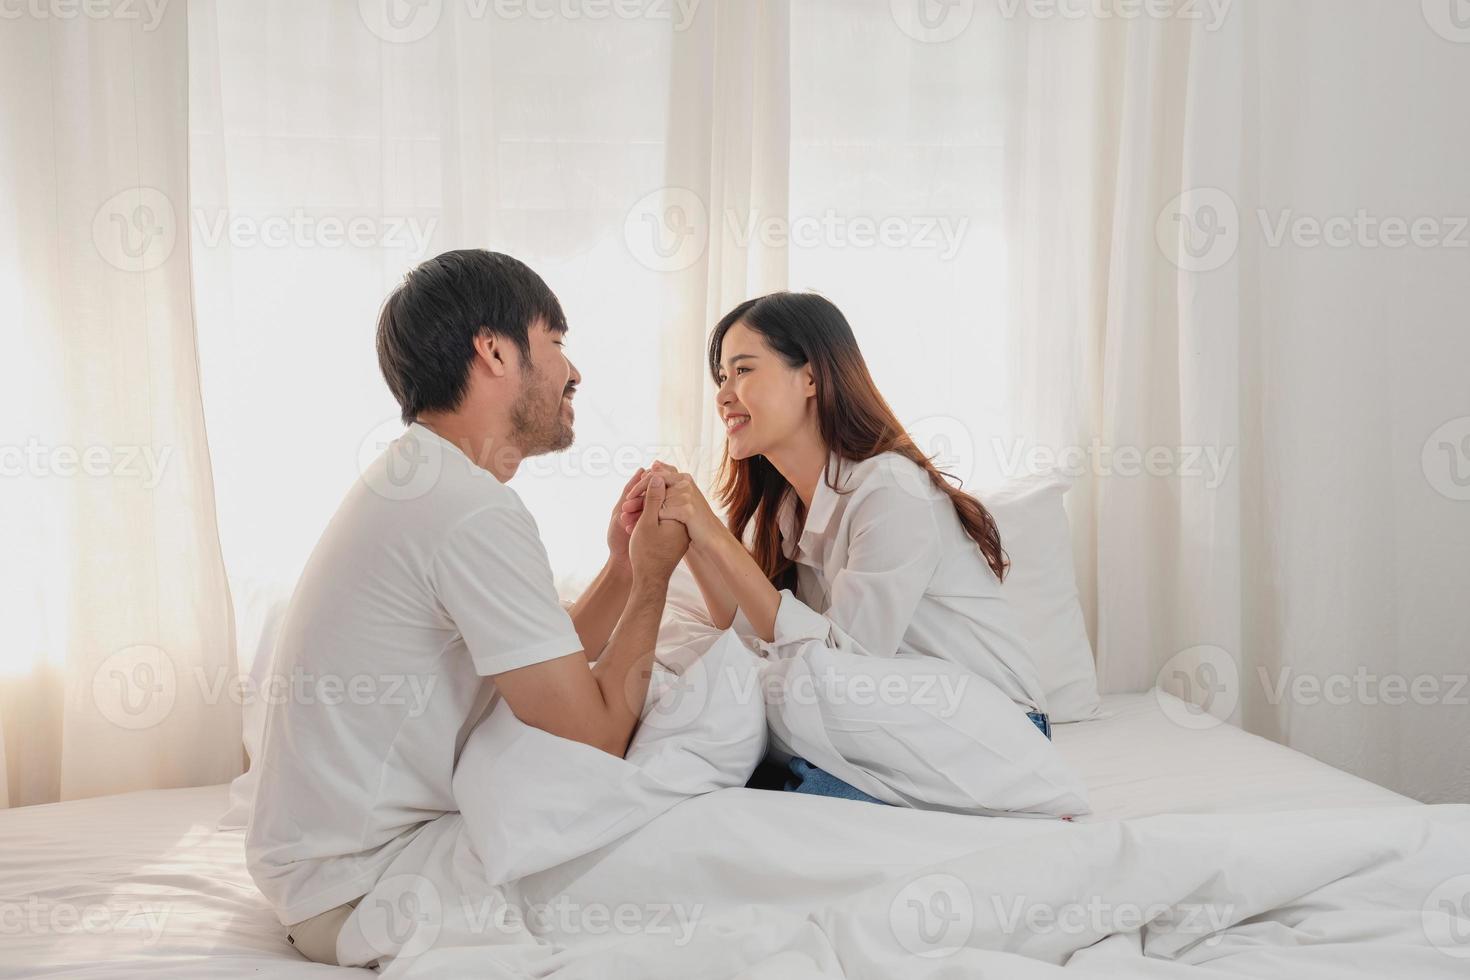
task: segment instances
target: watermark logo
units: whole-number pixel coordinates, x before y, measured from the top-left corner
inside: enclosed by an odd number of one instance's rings
[[[1274,676],[1264,667],[1256,668],[1259,682],[1269,704],[1278,705],[1287,700],[1294,704],[1310,706],[1321,704],[1344,706],[1349,704],[1398,706],[1408,704],[1419,706],[1445,705],[1470,706],[1467,688],[1470,684],[1470,674],[1431,675],[1377,674],[1360,664],[1352,674],[1338,672],[1323,676],[1294,670],[1289,667],[1279,669]]]
[[[975,0],[890,0],[890,9],[893,20],[904,34],[921,43],[944,43],[961,35],[972,21],[975,11]]]
[[[688,188],[664,187],[644,196],[629,210],[624,223],[624,241],[637,262],[656,272],[673,272],[687,269],[700,260],[708,249],[711,234],[718,231],[730,245],[744,250],[757,245],[773,250],[790,248],[843,250],[890,249],[931,251],[940,261],[950,261],[960,253],[970,227],[969,216],[942,214],[887,214],[845,213],[829,208],[819,212],[795,215],[729,208],[713,216],[700,196]]]
[[[1240,695],[1239,671],[1234,658],[1221,647],[1210,645],[1200,645],[1183,650],[1171,657],[1158,672],[1154,689],[1156,699],[1164,715],[1182,728],[1197,730],[1210,729],[1228,721],[1235,711]]]
[[[1470,416],[1464,416],[1447,422],[1435,430],[1424,443],[1421,455],[1421,465],[1426,478],[1433,489],[1448,499],[1458,501],[1470,501]]]
[[[1239,247],[1241,232],[1239,210],[1230,195],[1218,188],[1207,187],[1187,190],[1170,201],[1158,215],[1155,230],[1156,241],[1163,255],[1180,269],[1196,273],[1209,272],[1221,268],[1234,257]]]
[[[131,730],[140,730],[154,727],[163,721],[173,709],[178,694],[178,675],[171,657],[159,647],[148,644],[139,644],[116,651],[102,661],[93,675],[91,689],[93,701],[102,716],[120,728]]]
[[[1201,23],[1205,32],[1216,32],[1223,26],[1235,0],[997,0],[1001,17],[1013,20],[1023,13],[1034,21],[1056,20],[1073,21],[1087,19],[1102,21],[1113,20],[1131,21],[1140,19],[1173,20]]]
[[[1455,958],[1470,959],[1470,875],[1459,875],[1443,882],[1429,893],[1422,908],[1421,917],[1424,934],[1433,946],[1445,954]]]
[[[1470,0],[1421,0],[1423,14],[1426,21],[1436,34],[1452,42],[1459,43],[1470,43]]]
[[[1158,478],[1172,477],[1200,481],[1206,490],[1217,490],[1227,481],[1236,453],[1236,447],[1213,445],[1144,446],[1107,444],[1095,436],[1087,445],[1072,445],[1056,448],[1019,439],[1010,440],[995,436],[992,440],[992,448],[1003,476],[1010,479],[1026,476],[1063,475],[1074,480],[1085,476],[1133,478],[1143,476]]]
[[[173,205],[167,195],[154,187],[134,187],[118,192],[102,204],[94,215],[92,230],[93,242],[100,256],[112,266],[126,272],[146,272],[159,268],[169,259],[175,247],[177,236],[177,219]]]
[[[491,923],[497,931],[513,934],[521,925],[536,937],[555,936],[561,938],[572,936],[660,936],[677,949],[691,943],[704,909],[703,903],[688,905],[677,903],[578,903],[563,894],[547,902],[528,903],[523,908],[507,905],[497,896],[472,901],[462,900],[470,930],[477,934],[488,932]]]
[[[254,214],[202,208],[194,210],[192,216],[194,240],[200,247],[213,249],[227,243],[234,248],[361,249],[378,248],[396,250],[416,258],[426,255],[438,224],[437,216],[378,214],[316,214],[302,207],[279,213]]]
[[[141,31],[152,32],[159,26],[170,0],[0,0],[0,20],[16,20],[27,16],[35,19],[67,21],[82,17],[91,20],[141,21]]]
[[[421,40],[433,31],[442,16],[443,0],[359,0],[359,14],[364,24],[370,32],[382,40],[391,43],[411,43]]]
[[[709,668],[707,657],[700,657],[677,673],[662,667],[649,667],[649,682],[642,713],[641,725],[652,730],[670,732],[687,730],[709,703],[714,685],[721,683],[719,672]],[[628,682],[631,687],[638,681],[638,676],[630,673]]]
[[[1028,939],[1047,934],[1104,936],[1116,933],[1138,932],[1145,927],[1153,934],[1176,934],[1203,939],[1203,946],[1212,947],[1221,941],[1223,930],[1236,920],[1235,906],[1229,904],[1221,906],[1188,902],[1139,904],[1129,902],[1113,903],[1096,894],[1066,903],[1030,902],[1020,894],[1008,900],[993,894],[990,901],[995,920],[1004,934]]]
[[[830,666],[817,669],[801,669],[803,665],[798,660],[785,660],[777,663],[752,682],[758,683],[765,705],[775,708],[786,706],[870,708],[875,706],[920,708],[939,718],[956,717],[964,704],[971,674],[957,672],[863,673],[840,670]],[[740,689],[740,703],[748,703],[748,695]],[[732,683],[739,685],[742,679],[732,677]]]
[[[1335,214],[1324,217],[1298,213],[1292,209],[1285,209],[1274,215],[1266,209],[1258,209],[1257,216],[1264,244],[1270,248],[1280,248],[1287,244],[1303,249],[1325,247],[1331,249],[1395,250],[1410,247],[1418,249],[1470,249],[1470,218],[1462,216],[1403,215],[1378,215],[1362,207],[1350,214]]]
[[[976,444],[971,429],[957,417],[945,415],[932,415],[915,420],[904,427],[918,450],[952,483],[963,487],[970,485],[975,473],[977,458]],[[924,474],[915,474],[906,467],[898,471],[905,489],[917,496],[928,498],[935,492],[932,482]],[[910,487],[909,476],[924,476]]]
[[[0,445],[0,477],[20,477],[73,479],[79,476],[120,480],[136,480],[144,490],[153,490],[161,483],[175,447],[171,446],[156,447],[151,444],[109,445],[105,444],[75,445],[47,445],[32,437],[23,445]]]
[[[675,272],[690,268],[703,257],[707,247],[710,227],[708,211],[704,201],[694,191],[680,187],[664,187],[647,194],[636,202],[627,214],[624,224],[624,239],[631,253],[640,264],[655,272]]]
[[[360,903],[355,913],[362,936],[375,951],[384,956],[414,956],[428,950],[437,938],[444,922],[442,899],[438,890],[427,877],[414,874],[402,874],[390,877],[379,883]]]
[[[445,463],[446,448],[438,437],[419,428],[404,429],[401,419],[392,418],[383,421],[365,436],[358,449],[358,468],[364,482],[371,491],[388,500],[401,501],[416,499],[431,491],[437,483]]]
[[[936,873],[925,875],[905,885],[891,901],[889,911],[890,928],[899,945],[909,953],[926,958],[939,958],[951,955],[966,945],[972,934],[975,918],[974,897],[965,882],[953,875]]]
[[[742,212],[732,209],[723,213],[724,231],[738,248],[747,248],[755,241],[769,249],[783,248],[857,250],[877,248],[932,251],[940,261],[950,261],[958,255],[971,223],[967,216],[928,214],[844,214],[830,208],[819,213],[795,215],[765,214],[757,210]]]
[[[0,901],[0,936],[56,936],[120,934],[140,937],[144,945],[153,946],[162,938],[171,909],[168,904],[135,903],[113,899],[107,902],[86,903],[58,902],[30,894],[24,901]]]
[[[1256,208],[1253,214],[1263,248],[1394,250],[1409,248],[1419,249],[1470,250],[1470,217],[1459,215],[1404,215],[1375,213],[1366,208],[1331,214],[1306,214],[1290,208],[1275,210]],[[1209,272],[1224,266],[1237,254],[1246,224],[1235,201],[1219,188],[1199,188],[1186,191],[1171,201],[1158,215],[1155,229],[1158,246],[1169,262],[1187,272]]]

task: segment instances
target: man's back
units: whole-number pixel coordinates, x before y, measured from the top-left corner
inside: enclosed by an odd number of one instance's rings
[[[303,570],[278,640],[261,763],[262,778],[246,840],[250,873],[288,925],[363,895],[421,826],[455,807],[450,783],[459,748],[495,693],[488,676],[580,651],[577,631],[557,600],[550,569],[533,520],[515,493],[427,428],[415,424],[365,471],[338,509]]]

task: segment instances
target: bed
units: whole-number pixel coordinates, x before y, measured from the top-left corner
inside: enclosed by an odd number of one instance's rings
[[[456,949],[398,962],[388,973],[406,976],[1048,976],[1157,975],[1214,959],[1214,975],[1344,976],[1391,968],[1406,976],[1466,975],[1470,923],[1456,918],[1453,893],[1437,920],[1432,892],[1470,869],[1470,806],[1427,806],[1226,724],[1197,731],[1175,725],[1167,711],[1182,704],[1159,691],[1105,697],[1102,718],[1056,727],[1055,742],[1088,784],[1095,814],[1076,822],[962,816],[736,788],[686,801],[621,842],[513,886],[512,902],[536,911],[537,946],[495,951]],[[368,972],[307,963],[289,944],[243,866],[241,832],[216,830],[228,793],[225,785],[125,794],[0,812],[0,977],[319,977]],[[984,876],[1014,882],[1018,860],[1032,901],[1045,903],[1050,889],[1142,903],[1150,894],[1167,903],[1227,890],[1235,913],[1203,937],[1160,927],[1168,915],[1131,929],[1120,919],[1063,930],[1031,918],[1006,922]],[[938,930],[923,928],[926,910],[939,910]],[[899,920],[917,909],[913,930]],[[571,914],[548,914],[560,902]]]

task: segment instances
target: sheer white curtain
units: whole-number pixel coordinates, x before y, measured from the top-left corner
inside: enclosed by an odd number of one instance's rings
[[[847,311],[884,391],[927,448],[974,486],[1054,466],[1070,472],[1079,572],[1105,691],[1142,690],[1159,681],[1232,721],[1423,799],[1465,798],[1466,725],[1453,688],[1468,640],[1464,605],[1466,513],[1454,481],[1462,418],[1463,298],[1455,248],[1302,247],[1264,234],[1285,216],[1328,221],[1340,213],[1452,219],[1470,209],[1453,169],[1465,135],[1448,127],[1470,50],[1426,5],[1226,2],[1160,5],[773,0],[613,6],[597,17],[569,5],[195,5],[191,104],[201,341],[226,553],[238,594],[281,594],[364,455],[397,429],[371,355],[376,304],[412,262],[447,247],[492,246],[525,257],[566,300],[575,356],[587,377],[576,450],[529,467],[519,483],[569,584],[596,567],[603,516],[624,472],[654,454],[694,467],[719,447],[701,347],[713,320],[736,301],[776,287],[820,289]],[[1438,696],[1390,704],[1397,679],[1438,685]],[[1381,86],[1353,66],[1371,51],[1394,79]],[[327,230],[357,222],[364,235],[346,244]],[[250,232],[274,224],[296,229],[269,241]]]
[[[200,345],[224,545],[242,625],[242,661],[254,656],[254,627],[288,588],[360,462],[401,428],[374,361],[372,334],[378,303],[413,263],[450,247],[490,247],[521,256],[559,292],[571,318],[570,354],[584,374],[576,445],[567,455],[529,462],[516,484],[538,517],[555,567],[569,587],[597,569],[606,517],[627,474],[656,455],[705,473],[721,442],[704,363],[704,340],[716,319],[741,299],[789,286],[824,290],[847,310],[898,410],[936,432],[962,470],[976,467],[975,436],[1004,412],[1004,265],[999,235],[1003,109],[993,14],[948,46],[922,43],[903,30],[889,2],[762,2],[620,5],[598,17],[564,5],[486,5],[194,4],[191,8],[191,179]],[[357,241],[331,231],[358,225]]]
[[[1450,122],[1470,79],[1470,31],[1457,29],[1446,4],[1241,1],[1217,21],[1200,6],[1179,4],[1169,18],[1031,24],[1025,101],[1019,103],[1013,240],[1017,242],[1018,433],[1039,460],[1064,457],[1079,476],[1069,502],[1104,691],[1143,690],[1157,681],[1233,722],[1425,801],[1470,801],[1470,657],[1470,490],[1470,389],[1466,385],[1470,185],[1462,178],[1470,131]]]
[[[568,586],[598,565],[605,519],[627,471],[655,455],[696,467],[719,447],[701,350],[712,321],[738,300],[778,287],[821,289],[849,314],[882,389],[932,453],[975,486],[1058,464],[1077,475],[1071,498],[1082,586],[1105,690],[1145,689],[1159,679],[1235,722],[1426,800],[1466,798],[1467,725],[1454,683],[1470,640],[1467,582],[1466,281],[1453,221],[1469,211],[1455,93],[1464,90],[1470,46],[1433,4],[1181,3],[1157,17],[1158,5],[816,0],[601,4],[191,3],[185,127],[183,5],[161,25],[23,20],[4,33],[6,226],[3,301],[26,356],[3,362],[7,461],[33,440],[50,466],[60,446],[173,450],[155,486],[125,476],[5,479],[7,640],[2,718],[11,802],[228,777],[239,756],[231,714],[260,692],[218,690],[211,671],[230,662],[229,611],[210,518],[216,512],[247,664],[356,468],[400,428],[373,358],[372,329],[379,301],[415,262],[450,247],[495,247],[526,259],[564,299],[584,384],[575,449],[528,465],[519,482]],[[99,675],[155,690],[157,649],[181,672],[168,717],[149,729],[104,726],[79,694]],[[1439,220],[1440,246],[1304,245],[1299,218],[1325,222],[1357,212]],[[142,272],[98,244],[160,226],[177,230],[173,252]],[[1384,677],[1438,684],[1438,697],[1386,701]],[[217,506],[211,506],[197,387],[202,385]],[[1343,675],[1349,698],[1309,694]]]
[[[0,84],[6,109],[0,131],[0,440],[0,622],[5,625],[0,647],[0,803],[22,805],[139,789],[221,782],[240,770],[239,709],[228,688],[235,673],[228,596],[219,549],[196,366],[187,235],[186,32],[183,4],[174,4],[156,22],[141,8],[131,16],[51,18],[20,10],[0,29]]]

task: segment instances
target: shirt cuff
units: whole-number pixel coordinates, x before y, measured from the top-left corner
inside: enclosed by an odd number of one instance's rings
[[[830,646],[832,623],[795,597],[790,590],[781,590],[779,603],[775,618],[772,641],[759,641],[762,650],[769,656],[779,657],[795,655],[796,650],[791,648],[810,641],[818,641]]]

